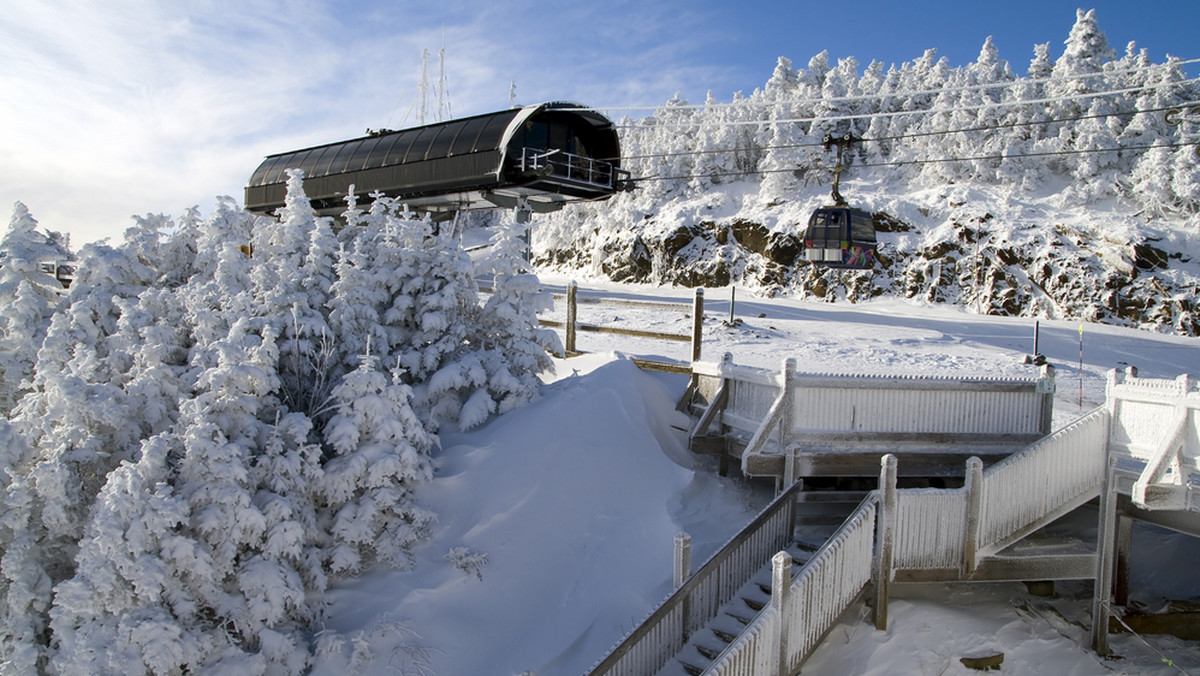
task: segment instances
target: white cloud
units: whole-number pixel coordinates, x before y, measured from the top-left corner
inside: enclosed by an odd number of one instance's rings
[[[240,200],[243,183],[264,155],[361,134],[369,127],[414,125],[421,49],[431,50],[429,80],[437,87],[438,51],[444,43],[449,106],[456,117],[507,107],[510,82],[516,81],[518,104],[562,98],[596,106],[653,105],[690,86],[689,96],[703,97],[695,83],[728,81],[728,69],[709,70],[685,65],[720,35],[702,30],[703,17],[668,12],[651,3],[623,1],[601,5],[536,1],[443,3],[428,1],[358,3],[220,0],[196,3],[162,3],[146,0],[100,3],[75,0],[53,4],[13,3],[0,21],[0,126],[0,206],[22,200],[45,227],[71,232],[75,245],[102,237],[120,237],[134,213],[163,212],[177,214],[196,203],[206,212],[216,195],[229,194]],[[436,111],[435,88],[427,108]]]

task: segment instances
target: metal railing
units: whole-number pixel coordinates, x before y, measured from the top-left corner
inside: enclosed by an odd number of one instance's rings
[[[519,160],[520,171],[531,172],[544,172],[558,180],[612,190],[619,189],[621,181],[628,177],[629,173],[618,168],[609,162],[571,153],[556,149],[546,150],[524,147]]]

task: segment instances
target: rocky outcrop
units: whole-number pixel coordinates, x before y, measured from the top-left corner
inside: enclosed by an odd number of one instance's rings
[[[830,302],[858,302],[886,295],[960,305],[972,311],[994,315],[1080,319],[1189,335],[1200,335],[1195,298],[1197,279],[1173,269],[1190,258],[1150,237],[1134,237],[1131,242],[1101,236],[1064,223],[1034,222],[998,228],[991,212],[960,209],[941,223],[917,225],[881,210],[874,215],[880,242],[877,265],[873,271],[832,270],[811,265],[804,259],[802,233],[771,228],[744,218],[703,220],[655,230],[652,216],[635,228],[597,233],[590,246],[548,250],[535,263],[564,271],[582,267],[614,281],[717,288],[736,283],[767,295],[788,294]]]

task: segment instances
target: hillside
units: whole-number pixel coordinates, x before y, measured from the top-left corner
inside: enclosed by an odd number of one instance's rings
[[[1192,236],[1200,225],[1200,130],[1194,109],[1200,90],[1177,58],[1156,65],[1132,42],[1119,59],[1090,12],[1080,11],[1061,58],[1051,62],[1047,45],[1037,45],[1025,75],[1019,77],[988,40],[973,64],[953,68],[932,49],[920,58],[888,69],[874,61],[863,70],[852,56],[832,65],[824,52],[799,69],[781,57],[771,79],[750,95],[696,106],[675,98],[644,119],[621,121],[623,165],[632,172],[634,189],[605,203],[578,206],[546,217],[534,236],[534,253],[543,269],[614,281],[717,287],[737,283],[765,294],[853,302],[884,295],[959,305],[978,313],[1045,318],[1074,318],[1190,335],[1200,332],[1193,298],[1200,281]],[[858,138],[847,156],[841,191],[852,205],[873,211],[880,240],[880,260],[870,272],[841,272],[815,268],[803,259],[803,233],[811,210],[828,203],[835,155],[822,147],[825,134]]]

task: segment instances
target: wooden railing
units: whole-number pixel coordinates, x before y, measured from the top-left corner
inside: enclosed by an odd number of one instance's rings
[[[872,577],[872,569],[877,493],[871,493],[814,556],[792,577],[792,558],[785,552],[780,552],[772,559],[773,575],[771,602],[717,658],[705,673],[717,676],[753,676],[795,673],[837,621],[861,596]]]
[[[1110,415],[1105,409],[1099,408],[1028,448],[982,471],[977,550],[980,555],[998,551],[1038,528],[1097,496],[1104,474]]]
[[[1129,495],[1135,505],[1142,509],[1174,511],[1200,511],[1200,495],[1195,487],[1197,469],[1200,465],[1200,438],[1196,431],[1200,426],[1200,393],[1197,389],[1197,381],[1186,375],[1171,380],[1138,378],[1135,369],[1110,372],[1107,402],[1113,421],[1109,443],[1113,454],[1123,466],[1121,491]]]
[[[801,487],[797,485],[779,496],[750,523],[683,583],[678,589],[660,604],[638,628],[618,644],[588,673],[592,676],[616,676],[653,674],[678,652],[693,632],[704,626],[770,556],[788,544],[792,540],[795,521],[795,498]]]
[[[872,474],[878,457],[888,450],[934,454],[949,448],[993,446],[994,454],[1011,453],[1050,432],[1054,389],[1053,370],[1044,366],[1035,378],[982,378],[799,374],[794,359],[786,359],[781,373],[735,366],[728,355],[718,364],[693,363],[696,394],[721,410],[707,411],[692,435],[702,435],[718,418],[725,431],[749,437],[741,454],[743,474],[753,476],[772,475],[781,477],[781,485],[789,485],[822,460],[842,452],[848,460],[854,452],[867,457],[877,450],[862,469]],[[809,456],[808,449],[820,449],[821,456]]]
[[[1122,458],[1144,454],[1147,467],[1166,450],[1191,462],[1200,452],[1193,435],[1182,435],[1170,424],[1184,409],[1200,411],[1200,393],[1192,380],[1146,381],[1115,375],[1110,378],[1108,402],[1068,426],[985,469],[978,457],[967,460],[962,489],[897,489],[897,456],[883,455],[878,490],[872,492],[826,544],[793,577],[791,556],[780,550],[773,556],[772,600],[703,673],[712,675],[753,676],[795,673],[842,614],[873,584],[875,627],[886,629],[888,593],[892,581],[999,579],[986,577],[982,564],[996,566],[995,553],[1099,495],[1103,520],[1098,552],[1114,553],[1113,498],[1113,471]],[[650,618],[597,665],[592,674],[650,675],[657,672],[763,562],[793,522],[797,482],[651,614]],[[1093,612],[1101,619],[1093,629],[1093,646],[1105,654],[1108,605],[1114,565],[1108,557],[1085,553],[1064,578],[1095,577],[1097,590]],[[696,374],[720,373],[723,383],[706,393],[712,397],[731,380],[770,390],[773,377],[751,369],[738,381],[736,368],[728,365],[715,369],[700,365]],[[778,389],[768,417],[784,418],[780,408],[787,399]],[[761,409],[762,396],[751,396],[752,408]],[[1190,501],[1182,500],[1180,510],[1192,507]],[[721,398],[737,400],[728,390]]]
[[[568,284],[565,294],[554,294],[555,300],[565,300],[565,321],[540,319],[540,325],[564,330],[564,348],[568,357],[586,353],[577,347],[577,336],[579,332],[605,333],[667,341],[690,343],[690,359],[679,362],[667,362],[645,359],[634,359],[643,368],[690,373],[689,363],[699,360],[701,356],[704,303],[704,288],[696,288],[693,303],[633,300],[590,293],[580,297],[576,281]],[[668,311],[690,314],[692,318],[692,332],[688,334],[676,334],[578,322],[578,304],[586,304]]]

